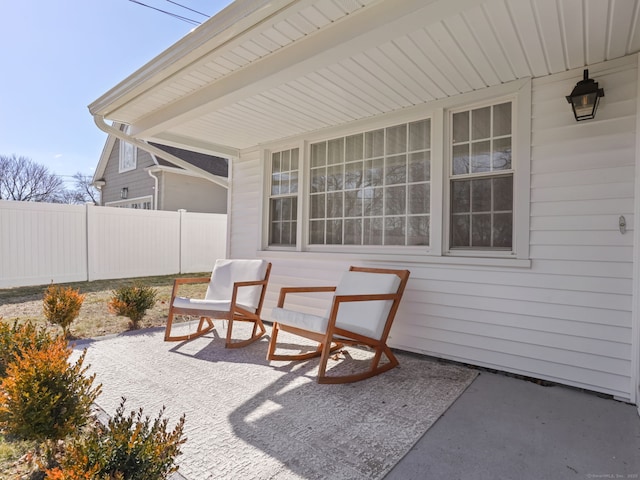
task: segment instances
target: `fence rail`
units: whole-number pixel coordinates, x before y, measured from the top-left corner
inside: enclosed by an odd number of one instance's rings
[[[24,202],[0,201],[0,288],[91,280],[211,271],[216,258],[226,258],[227,216],[223,214],[210,214],[126,209],[88,205],[66,205]]]

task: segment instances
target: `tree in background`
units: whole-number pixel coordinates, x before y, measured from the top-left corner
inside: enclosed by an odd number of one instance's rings
[[[99,205],[99,192],[92,184],[92,177],[84,175],[80,172],[73,175],[74,181],[74,188],[73,192],[76,200],[74,203],[86,203],[90,202],[95,205]]]
[[[8,156],[0,154],[0,200],[7,200],[45,202],[60,202],[65,191],[64,183],[60,177],[49,171],[47,167],[37,163],[26,157],[14,155]]]

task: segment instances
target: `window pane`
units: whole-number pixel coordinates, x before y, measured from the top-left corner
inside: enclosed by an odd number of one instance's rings
[[[470,215],[453,215],[451,221],[451,247],[463,247],[470,246]]]
[[[327,220],[326,225],[326,244],[343,244],[342,233],[342,220]]]
[[[407,160],[406,155],[399,155],[401,156],[388,157],[386,162],[385,177],[385,184],[390,185],[406,183]]]
[[[282,171],[281,168],[281,154],[282,153],[278,152],[272,155],[272,173],[278,173]]]
[[[409,151],[424,150],[430,148],[430,120],[426,120],[415,122],[409,124]]]
[[[407,138],[407,128],[406,123],[402,125],[395,126],[386,129],[386,154],[393,154],[402,153],[406,152]]]
[[[362,210],[362,191],[358,190],[352,191],[345,192],[345,201],[344,210],[345,210],[344,217],[361,217],[363,213]]]
[[[311,218],[325,218],[325,194],[320,194],[318,195],[313,195],[310,197],[311,201]]]
[[[485,107],[483,108],[472,110],[472,140],[476,140],[488,138],[491,136],[491,107]]]
[[[317,167],[326,165],[326,142],[319,142],[321,143],[311,144],[311,167]]]
[[[451,199],[451,209],[452,213],[463,213],[470,212],[470,181],[458,181],[452,182]]]
[[[281,152],[281,160],[280,171],[282,172],[286,172],[290,170],[290,151],[289,150]]]
[[[383,186],[383,174],[384,162],[381,158],[376,160],[369,160],[364,162],[364,169],[365,167],[364,175],[365,179],[364,186]]]
[[[409,207],[408,214],[422,214],[429,213],[430,199],[430,188],[429,184],[418,184],[409,186]]]
[[[486,212],[491,211],[491,189],[492,179],[482,179],[480,180],[475,180],[471,181],[472,197],[471,211],[476,212]]]
[[[491,141],[484,141],[482,142],[477,142],[472,144],[471,172],[474,173],[487,172],[491,171],[490,142]]]
[[[272,182],[271,193],[272,195],[276,195],[280,194],[281,189],[280,186],[280,180],[281,174],[277,173],[273,173],[275,174],[272,174]]]
[[[371,187],[363,189],[364,216],[373,216],[382,215],[383,211],[383,188],[369,188]]]
[[[296,148],[291,150],[291,171],[296,170],[298,169],[299,149]]]
[[[345,189],[354,189],[362,187],[363,175],[363,162],[354,162],[352,163],[347,163],[345,166]]]
[[[413,153],[409,155],[409,168],[408,172],[409,176],[409,182],[415,182],[430,181],[430,152]]]
[[[395,187],[387,187],[384,192],[385,198],[385,215],[401,215],[406,213],[406,186],[397,186]]]
[[[498,139],[494,140],[493,144],[494,144],[492,160],[493,166],[493,170],[503,170],[512,168],[511,155],[511,137],[505,137],[507,138]]]
[[[271,205],[270,212],[270,221],[273,222],[282,220],[282,199],[272,199],[270,205]]]
[[[493,191],[494,211],[513,211],[513,175],[496,178],[493,181]]]
[[[327,190],[330,191],[342,190],[344,183],[343,168],[343,164],[332,166],[327,168]]]
[[[512,218],[513,218],[511,213],[501,213],[493,215],[493,247],[512,248],[512,230],[513,232]]]
[[[365,133],[365,158],[370,158],[383,156],[384,152],[384,130],[380,129],[382,130],[378,130]]]
[[[343,192],[336,192],[327,194],[327,205],[326,218],[337,218],[343,216]]]
[[[453,114],[453,144],[469,141],[469,111],[462,112]]]
[[[385,217],[384,245],[405,245],[405,227],[406,217]]]
[[[511,102],[493,106],[493,136],[511,135],[512,115]]]
[[[332,165],[344,162],[344,137],[339,139],[335,139],[328,142],[327,159],[327,164]]]
[[[363,243],[366,245],[382,245],[382,235],[383,231],[382,224],[382,218],[365,218],[363,221]]]
[[[491,247],[491,214],[478,214],[476,215],[472,215],[472,246],[477,247]]]
[[[408,218],[408,230],[407,245],[420,245],[429,246],[429,216],[413,216]]]
[[[285,173],[280,174],[280,194],[286,194],[290,193],[289,180],[289,173],[287,172]]]
[[[310,173],[311,191],[313,193],[318,192],[322,192],[326,191],[326,168],[319,168],[317,169],[312,169]]]
[[[270,225],[269,243],[272,245],[277,245],[281,244],[281,228],[282,222],[272,222]]]
[[[297,193],[298,189],[298,172],[296,171],[292,171],[294,172],[291,172],[289,177],[290,193]]]
[[[346,146],[345,159],[347,162],[355,160],[359,160],[363,158],[363,145],[364,138],[363,134],[358,134],[346,138]]]
[[[310,244],[324,244],[324,219],[319,221],[310,221]]]
[[[347,245],[358,245],[362,244],[362,219],[347,219],[344,223],[344,243]]]
[[[453,146],[453,175],[467,174],[470,173],[469,164],[469,144],[464,144],[460,145]]]
[[[291,220],[292,216],[292,205],[291,198],[284,198],[279,200],[282,202],[282,219],[285,220]]]

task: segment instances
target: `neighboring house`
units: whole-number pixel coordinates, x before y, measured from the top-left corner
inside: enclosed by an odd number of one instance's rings
[[[101,205],[106,206],[174,211],[184,209],[191,212],[210,213],[227,213],[227,193],[228,159],[157,144],[150,144],[166,152],[166,157],[177,158],[200,170],[196,171],[183,168],[160,156],[148,152],[109,134],[92,182],[101,191]]]
[[[281,286],[334,283],[350,264],[409,268],[412,275],[389,340],[393,347],[589,389],[635,403],[639,403],[640,357],[640,107],[638,68],[640,45],[639,3],[631,0],[417,0],[295,1],[237,0],[89,106],[98,126],[112,133],[105,119],[126,122],[134,133],[120,138],[176,145],[231,157],[228,254],[233,258],[260,257],[274,262],[265,311],[274,306]],[[566,99],[586,69],[605,92],[594,120],[577,122]],[[295,301],[312,313],[323,312],[317,299],[302,296]]]

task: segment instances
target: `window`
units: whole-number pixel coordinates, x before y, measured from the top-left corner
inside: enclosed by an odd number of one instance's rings
[[[450,221],[449,244],[450,249],[478,249],[511,250],[513,237],[513,195],[514,173],[512,159],[512,101],[475,109],[455,112],[451,117],[450,208]]]
[[[309,245],[372,245],[425,246],[429,244],[430,213],[430,155],[431,141],[430,120],[426,119],[317,143],[310,144],[309,209]]]
[[[105,203],[105,207],[106,206],[121,208],[143,209],[148,210],[152,209],[152,196],[147,196],[145,197],[139,197],[134,199],[109,202]]]
[[[297,237],[297,209],[299,149],[295,148],[274,153],[271,156],[271,174],[269,208],[269,245],[276,246],[295,246]]]
[[[129,143],[120,140],[119,163],[119,173],[127,172],[136,168],[137,154],[137,150],[135,146]]]

